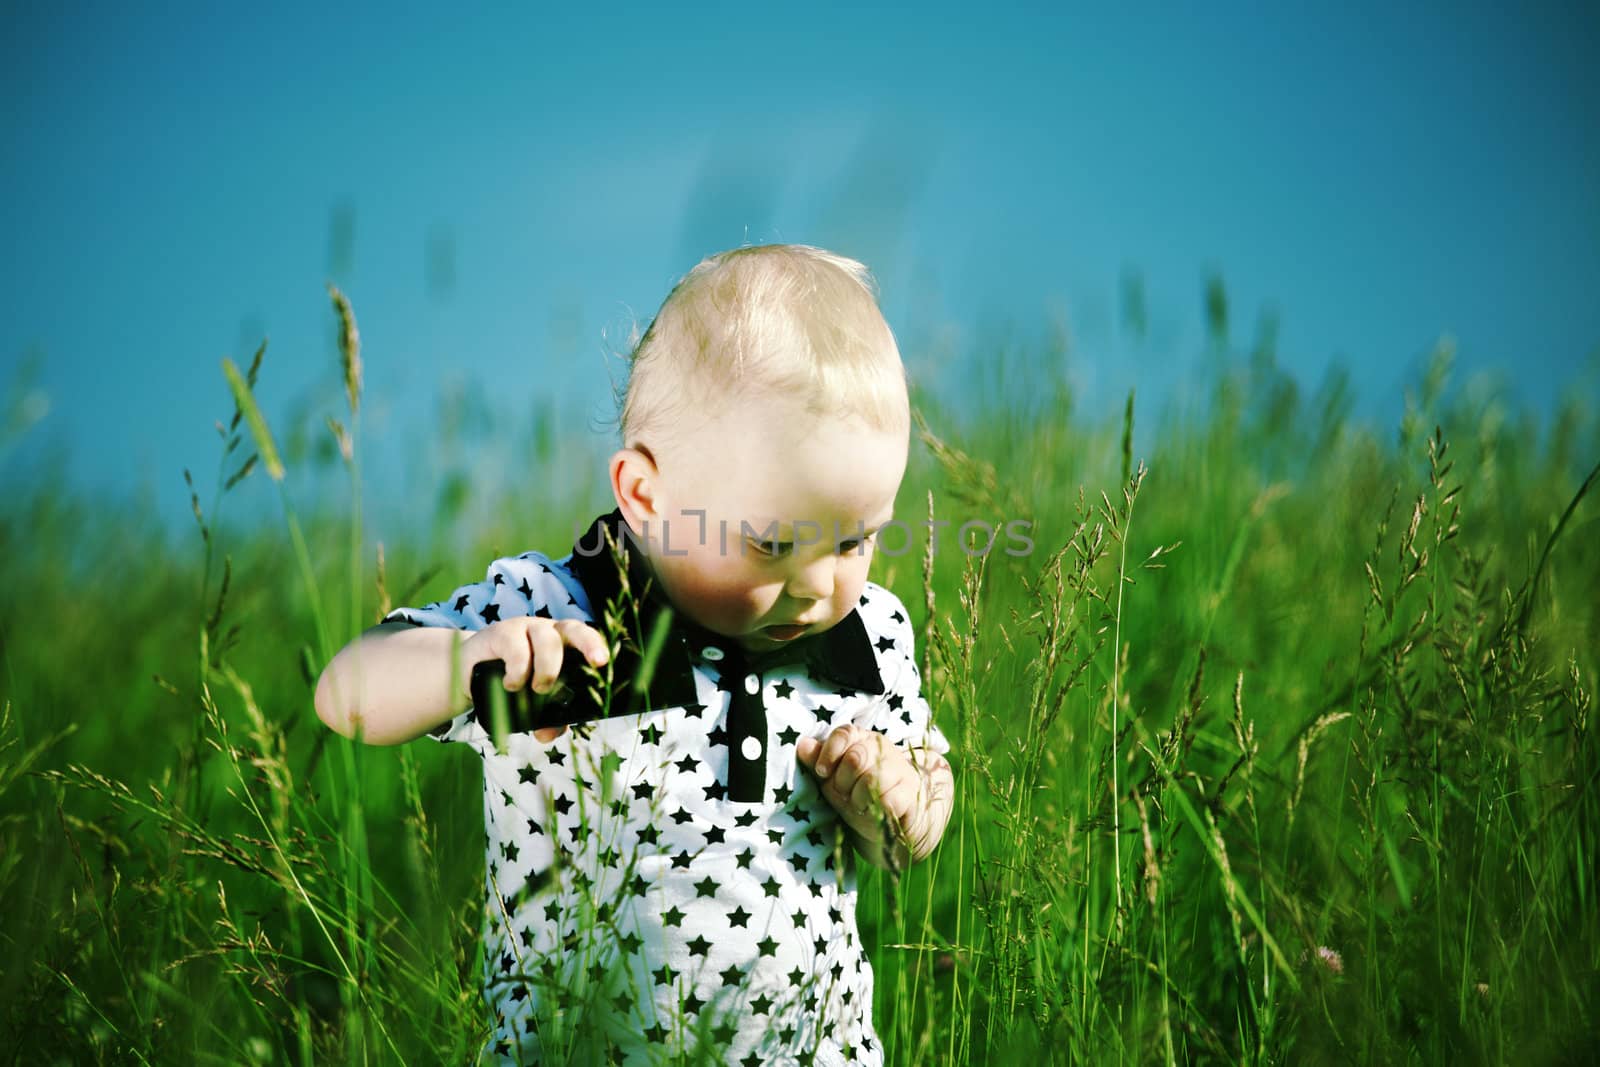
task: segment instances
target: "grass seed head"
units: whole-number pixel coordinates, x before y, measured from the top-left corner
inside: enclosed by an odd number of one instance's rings
[[[351,414],[358,413],[363,371],[359,330],[350,302],[340,289],[330,283],[328,290],[340,322],[339,342],[345,386]]]

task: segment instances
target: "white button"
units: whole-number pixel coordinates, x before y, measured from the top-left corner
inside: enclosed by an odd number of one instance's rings
[[[758,675],[754,674],[746,675],[745,682],[746,692],[753,695],[758,693],[760,689],[760,680]]]
[[[702,650],[702,655],[705,660],[713,662],[721,661],[724,657],[724,653],[720,648],[713,646],[708,646]]]
[[[741,746],[741,754],[747,761],[753,761],[761,757],[762,751],[762,742],[753,736],[745,738]]]

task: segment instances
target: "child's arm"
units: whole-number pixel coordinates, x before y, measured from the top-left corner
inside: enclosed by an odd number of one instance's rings
[[[579,621],[517,616],[469,633],[443,627],[419,627],[404,623],[385,623],[368,630],[341,649],[319,677],[314,700],[319,718],[337,733],[380,745],[403,743],[432,730],[461,712],[470,704],[469,688],[472,669],[479,662],[498,659],[506,663],[504,686],[510,692],[529,686],[538,693],[552,689],[568,645],[580,651],[597,667],[609,659],[609,649],[598,631]],[[565,727],[535,731],[536,739],[552,741]]]
[[[831,731],[822,741],[802,737],[795,748],[798,760],[817,775],[824,796],[852,830],[852,841],[860,855],[875,866],[898,870],[927,857],[939,843],[951,813],[954,792],[952,770],[943,756],[926,748],[910,752],[873,731],[846,724]]]

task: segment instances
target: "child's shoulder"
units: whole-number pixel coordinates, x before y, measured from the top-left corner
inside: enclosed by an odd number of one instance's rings
[[[591,621],[592,617],[586,592],[570,567],[570,555],[557,559],[535,550],[499,558],[489,564],[483,580],[455,588],[448,596],[419,608],[394,611],[385,621],[402,621],[420,625],[438,625],[475,629],[503,619],[525,616]]]
[[[910,614],[903,602],[892,590],[869,580],[864,585],[857,606],[858,613],[868,631],[875,634],[894,634],[909,633],[911,629]]]
[[[916,640],[909,610],[895,593],[883,586],[868,581],[864,586],[856,610],[884,685],[911,685],[919,677],[916,662]]]
[[[490,585],[511,586],[524,597],[549,603],[556,602],[587,610],[588,605],[583,586],[571,565],[571,554],[556,558],[537,551],[528,551],[516,556],[497,559],[488,566],[485,581]]]

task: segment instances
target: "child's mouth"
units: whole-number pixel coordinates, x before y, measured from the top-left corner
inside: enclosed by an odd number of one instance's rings
[[[762,630],[766,636],[779,641],[788,641],[797,638],[806,632],[810,627],[803,625],[779,625],[766,627]]]

